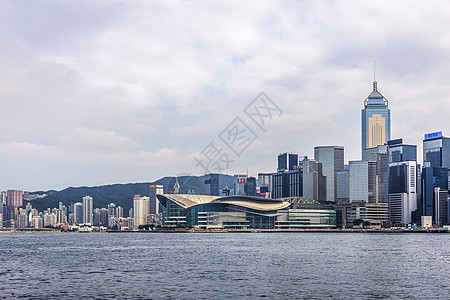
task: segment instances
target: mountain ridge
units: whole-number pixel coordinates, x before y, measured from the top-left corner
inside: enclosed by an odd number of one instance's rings
[[[133,199],[134,195],[149,196],[149,185],[162,185],[165,193],[171,193],[176,180],[180,183],[180,193],[206,194],[205,174],[201,176],[182,176],[178,177],[170,176],[166,176],[152,182],[131,183],[119,184],[121,183],[95,186],[68,187],[60,191],[51,190],[45,191],[33,192],[30,194],[42,193],[46,193],[47,196],[30,201],[24,201],[24,206],[26,202],[30,202],[32,206],[41,212],[49,208],[51,209],[59,207],[59,202],[62,202],[67,208],[71,203],[82,202],[83,196],[89,196],[93,197],[93,208],[107,208],[108,203],[114,203],[124,209],[124,216],[128,216],[129,209],[133,207]],[[218,188],[223,189],[225,185],[231,186],[233,182],[233,176],[229,175],[219,174],[222,183]]]

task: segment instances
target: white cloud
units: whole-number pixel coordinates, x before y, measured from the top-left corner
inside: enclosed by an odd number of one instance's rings
[[[102,153],[114,152],[118,152],[129,149],[134,149],[137,145],[131,138],[119,135],[113,131],[107,131],[87,128],[85,127],[78,127],[66,134],[62,139],[62,145],[66,151],[82,152],[98,152]]]
[[[83,3],[59,1],[33,2],[1,1],[0,6],[0,97],[2,153],[7,153],[8,166],[34,170],[30,175],[9,173],[1,190],[17,184],[36,189],[82,184],[124,182],[185,172],[196,172],[192,156],[200,151],[237,116],[243,116],[243,109],[261,91],[265,91],[286,113],[270,124],[249,153],[238,160],[240,165],[253,165],[252,169],[275,170],[275,157],[279,152],[292,151],[312,155],[314,145],[333,144],[345,145],[347,159],[358,159],[360,155],[360,111],[365,97],[371,92],[372,61],[377,60],[377,78],[380,90],[389,100],[392,116],[392,135],[420,145],[423,132],[448,129],[447,114],[450,109],[449,95],[450,43],[448,38],[450,5],[444,1],[423,2],[419,1],[315,1],[203,2],[96,1]],[[35,181],[38,174],[47,181]],[[21,160],[28,153],[34,153]]]

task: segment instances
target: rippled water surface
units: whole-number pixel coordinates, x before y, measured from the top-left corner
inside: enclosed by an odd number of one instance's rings
[[[138,299],[218,299],[266,297],[270,299],[318,299],[331,298],[354,299],[397,299],[401,298],[424,299],[450,299],[450,234],[302,233],[219,233],[197,234],[175,233],[170,234],[120,233],[0,233],[0,298],[101,299],[117,298]]]

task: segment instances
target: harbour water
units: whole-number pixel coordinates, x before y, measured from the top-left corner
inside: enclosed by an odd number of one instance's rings
[[[116,298],[139,299],[252,299],[261,297],[272,299],[450,299],[450,234],[314,233],[209,233],[202,234],[182,233],[120,233],[116,234],[102,233],[0,233],[0,298],[61,299],[107,299]]]

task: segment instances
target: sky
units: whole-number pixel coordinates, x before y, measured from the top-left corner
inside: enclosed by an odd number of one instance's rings
[[[0,1],[0,190],[15,189],[30,191],[121,183],[154,181],[162,177],[189,174],[202,175],[205,170],[230,174],[250,174],[276,171],[277,155],[283,152],[292,152],[313,157],[315,145],[340,145],[345,147],[345,161],[361,159],[361,111],[364,100],[371,92],[374,78],[373,65],[375,60],[378,89],[388,100],[391,111],[391,138],[402,138],[406,143],[418,145],[419,163],[421,159],[423,134],[442,130],[444,135],[450,136],[449,120],[450,68],[450,3],[446,1],[20,1]],[[265,110],[259,106],[263,119],[247,113],[259,103],[268,105]],[[217,164],[205,167],[206,162]]]

